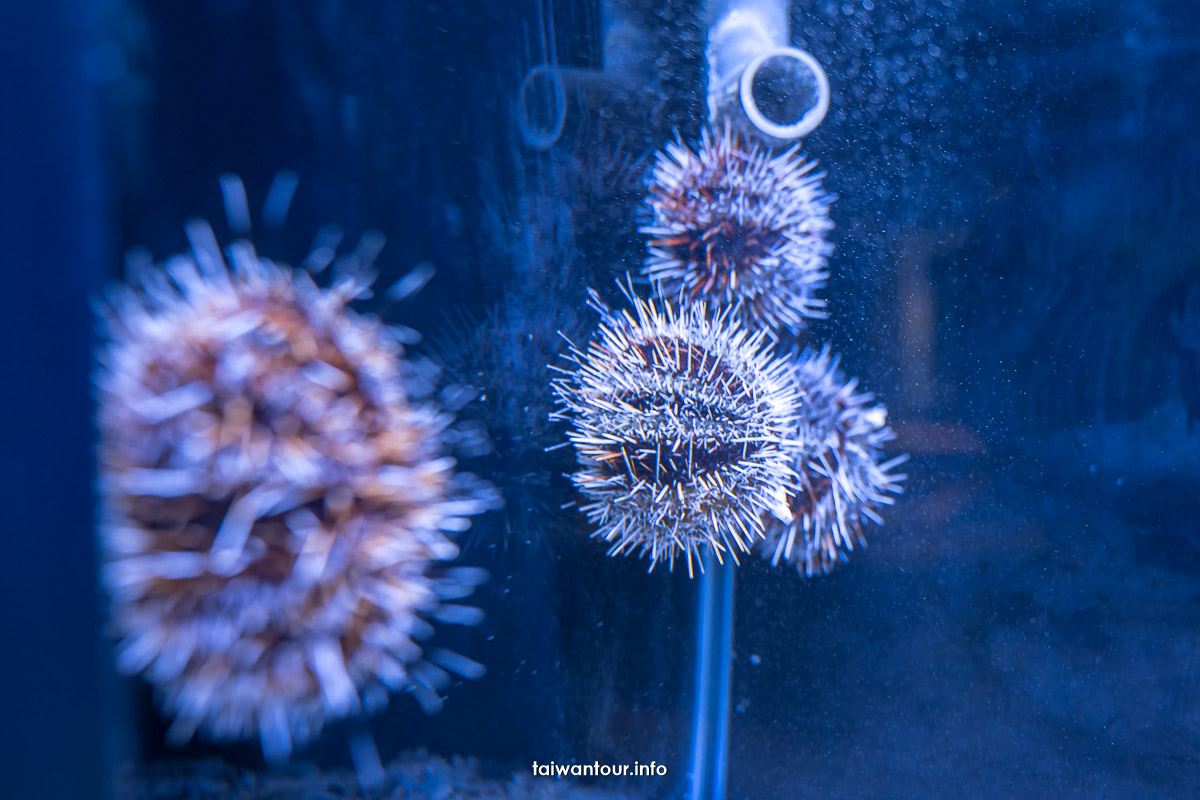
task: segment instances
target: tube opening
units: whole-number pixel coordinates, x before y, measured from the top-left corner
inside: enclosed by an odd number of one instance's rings
[[[567,113],[567,102],[565,86],[559,70],[552,65],[542,64],[529,70],[522,82],[519,90],[517,115],[519,128],[523,139],[528,146],[544,150],[554,145],[562,135]]]
[[[830,91],[827,77],[822,67],[808,52],[789,47],[770,50],[756,57],[743,71],[740,86],[740,100],[748,120],[764,134],[779,139],[789,140],[805,136],[819,125],[828,110]]]

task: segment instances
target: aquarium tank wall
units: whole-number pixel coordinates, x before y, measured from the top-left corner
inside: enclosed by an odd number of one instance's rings
[[[1200,20],[1190,2],[1034,0],[548,0],[423,2],[58,0],[11,10],[0,36],[6,76],[1,231],[10,248],[3,308],[9,429],[4,461],[5,796],[28,798],[1010,798],[1193,798],[1200,790],[1200,611],[1200,188]]]

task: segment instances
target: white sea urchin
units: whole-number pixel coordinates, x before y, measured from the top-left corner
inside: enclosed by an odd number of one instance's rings
[[[807,577],[827,573],[857,545],[863,543],[863,519],[882,525],[879,507],[891,504],[905,476],[891,471],[908,458],[903,455],[881,463],[882,448],[895,437],[887,423],[887,410],[881,405],[872,405],[873,395],[856,392],[857,380],[846,381],[838,368],[838,361],[827,346],[820,351],[806,350],[793,362],[791,378],[802,400],[798,434],[792,449],[799,486],[791,501],[792,520],[786,523],[772,522],[760,548],[776,564],[783,558],[795,564]]]
[[[796,390],[788,375],[788,363],[771,356],[764,331],[748,333],[723,313],[710,318],[701,302],[680,311],[637,298],[627,289],[633,311],[613,312],[593,294],[592,306],[603,315],[600,327],[585,351],[572,346],[567,358],[571,363],[553,383],[561,407],[554,416],[572,424],[568,434],[582,468],[572,480],[589,502],[582,507],[597,528],[595,535],[611,543],[610,554],[649,553],[651,570],[662,559],[672,568],[677,555],[685,556],[690,576],[701,551],[711,547],[719,557],[745,552],[763,536],[763,518],[778,515],[790,520],[791,452],[787,445],[796,428]]]
[[[347,308],[371,283],[367,265],[340,270],[331,288],[320,288],[307,273],[261,259],[246,240],[229,247],[229,265],[207,223],[189,225],[192,252],[146,271],[103,303],[107,342],[100,352],[97,373],[100,487],[103,504],[100,536],[122,671],[142,675],[158,689],[176,741],[187,741],[197,730],[217,740],[260,739],[266,757],[278,759],[316,735],[326,721],[386,703],[387,690],[409,690],[429,708],[447,677],[432,661],[466,676],[478,676],[483,668],[462,656],[417,645],[431,630],[427,618],[471,625],[481,616],[476,609],[444,602],[467,596],[481,579],[479,570],[442,568],[458,551],[446,533],[463,530],[492,500],[487,488],[455,473],[441,436],[451,420],[421,398],[396,332]]]
[[[821,188],[822,174],[812,173],[816,164],[805,160],[796,147],[774,157],[761,147],[748,147],[726,126],[723,136],[705,130],[695,153],[679,140],[658,154],[650,179],[648,203],[652,219],[640,230],[651,237],[643,273],[655,283],[659,295],[669,300],[703,300],[715,309],[725,308],[748,329],[801,331],[807,319],[824,317],[825,301],[814,296],[827,280],[826,258],[833,249],[824,236],[834,226],[828,215],[831,198]]]

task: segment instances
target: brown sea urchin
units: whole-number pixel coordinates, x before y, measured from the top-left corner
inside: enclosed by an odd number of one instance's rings
[[[197,730],[217,740],[260,739],[265,755],[280,759],[316,735],[326,721],[384,704],[388,691],[411,690],[424,705],[435,705],[446,675],[436,664],[471,677],[483,668],[461,655],[420,648],[432,619],[469,624],[480,618],[478,610],[445,602],[467,596],[482,578],[478,570],[445,568],[458,550],[446,533],[463,530],[493,499],[488,489],[455,472],[442,440],[451,420],[412,389],[399,333],[348,308],[370,285],[369,264],[337,270],[331,287],[321,288],[308,273],[262,259],[245,239],[222,252],[209,225],[196,221],[188,229],[192,252],[145,271],[102,303],[106,339],[96,373],[104,573],[123,672],[143,675],[160,693],[165,711],[174,718],[171,738],[186,742]]]
[[[881,525],[880,507],[891,504],[905,477],[892,471],[908,458],[903,455],[884,462],[882,450],[895,436],[887,424],[887,411],[882,405],[874,404],[872,395],[857,391],[857,380],[846,380],[838,368],[838,359],[826,348],[801,352],[792,365],[791,378],[800,396],[799,433],[791,447],[799,486],[791,502],[792,520],[786,523],[771,521],[760,549],[776,563],[785,558],[808,577],[829,572],[838,561],[844,561],[847,553],[865,542],[863,535],[864,520]]]
[[[593,295],[592,306],[603,315],[599,330],[585,350],[573,347],[553,388],[562,406],[555,416],[572,424],[567,439],[574,445],[581,468],[572,479],[588,501],[582,508],[597,527],[595,535],[611,543],[610,554],[649,553],[651,569],[663,559],[671,569],[677,556],[685,558],[691,575],[702,551],[713,549],[719,558],[745,552],[763,537],[763,518],[779,514],[790,520],[791,454],[786,442],[795,433],[797,398],[784,361],[772,357],[763,331],[749,334],[722,313],[710,318],[703,303],[692,304],[682,311],[638,298],[626,291],[633,311],[613,312]]]
[[[825,235],[834,226],[828,215],[831,198],[821,188],[821,174],[793,148],[776,156],[761,147],[749,147],[727,127],[722,135],[705,130],[695,152],[681,142],[669,144],[657,157],[649,183],[648,203],[651,219],[640,230],[650,236],[649,253],[643,271],[664,298],[685,303],[700,299],[716,310],[730,308],[730,315],[750,330],[786,328],[794,333],[804,329],[807,319],[824,317],[825,301],[814,296],[827,280],[826,259],[832,249]]]

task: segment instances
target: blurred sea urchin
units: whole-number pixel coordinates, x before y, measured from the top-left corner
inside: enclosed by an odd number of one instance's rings
[[[466,676],[479,676],[483,667],[457,654],[419,647],[431,630],[427,618],[470,625],[480,619],[478,610],[444,602],[468,596],[482,577],[478,570],[442,567],[459,552],[447,534],[462,530],[495,500],[490,487],[456,472],[445,443],[452,419],[425,399],[434,381],[402,356],[404,333],[350,310],[349,303],[368,294],[378,240],[337,261],[329,288],[318,286],[309,273],[260,257],[248,240],[237,240],[223,253],[208,223],[196,220],[187,226],[192,252],[139,272],[101,304],[106,337],[97,372],[100,483],[103,507],[100,535],[122,671],[141,674],[160,692],[174,742],[186,742],[197,730],[217,740],[260,739],[266,757],[281,758],[316,735],[327,721],[386,704],[387,691],[410,690],[430,711],[448,677],[435,663]],[[329,247],[318,247],[305,263],[317,271],[333,258]],[[240,182],[226,183],[228,207],[245,209]]]
[[[658,155],[650,177],[648,204],[652,219],[640,230],[651,237],[644,272],[656,285],[659,295],[671,300],[703,300],[716,309],[726,308],[749,329],[786,329],[795,334],[805,327],[806,319],[823,317],[825,302],[814,295],[827,281],[826,258],[833,249],[824,236],[834,226],[828,215],[831,198],[821,190],[821,174],[813,174],[814,162],[807,162],[795,147],[775,157],[761,147],[748,147],[727,126],[722,136],[705,130],[695,153],[681,142],[669,144]]]
[[[626,290],[633,311],[613,312],[593,294],[591,304],[603,316],[598,332],[584,351],[573,346],[553,388],[562,407],[554,415],[572,424],[567,438],[574,445],[581,468],[572,480],[589,501],[583,508],[597,528],[595,535],[611,543],[610,554],[649,553],[651,570],[662,559],[673,569],[675,557],[685,556],[690,576],[703,549],[737,558],[763,536],[763,518],[772,514],[789,518],[789,489],[793,484],[792,457],[786,443],[795,433],[797,396],[786,362],[771,355],[763,330],[749,334],[723,313],[710,318],[702,301],[679,310],[638,298]]]
[[[865,543],[862,531],[864,519],[882,525],[878,510],[882,505],[891,505],[905,476],[891,471],[908,458],[905,455],[880,463],[883,446],[894,438],[883,405],[872,405],[873,395],[856,392],[857,380],[846,380],[838,368],[838,361],[827,346],[820,351],[806,350],[797,358],[792,369],[792,379],[802,399],[794,467],[800,484],[791,501],[792,521],[768,525],[766,541],[759,547],[777,564],[782,557],[795,564],[807,576],[826,574],[857,545]]]

